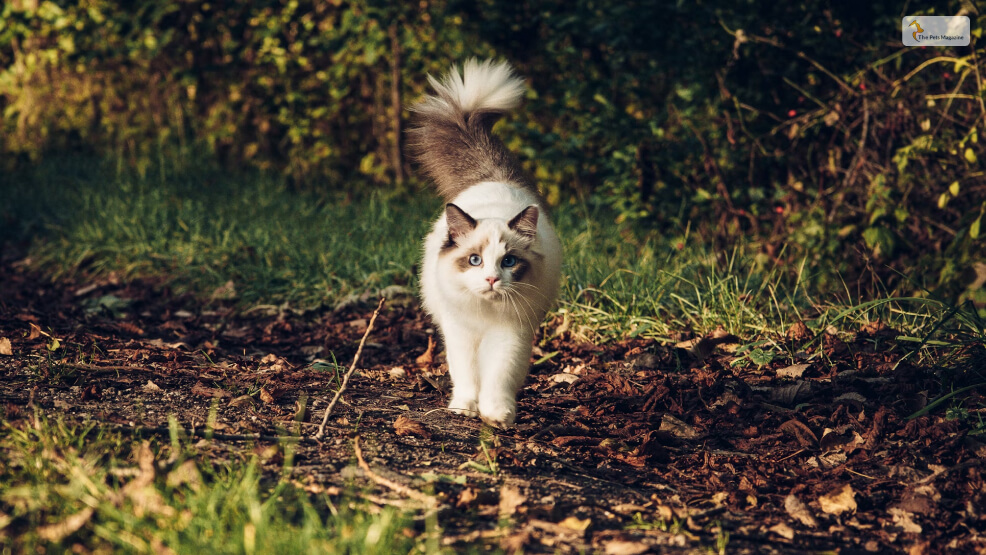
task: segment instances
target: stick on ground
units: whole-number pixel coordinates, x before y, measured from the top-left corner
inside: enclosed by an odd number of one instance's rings
[[[360,467],[369,478],[377,484],[382,485],[391,489],[398,493],[424,503],[433,508],[437,503],[435,498],[403,485],[392,481],[377,474],[372,471],[362,456],[362,451],[359,444],[359,437],[357,436],[354,441],[354,449],[357,460]]]
[[[381,298],[376,309],[373,313],[366,330],[360,342],[353,361],[344,378],[341,386],[329,404],[324,414],[323,419],[314,438],[319,440],[323,437],[327,421],[335,405],[345,390],[349,380],[355,370],[363,349],[365,343],[373,327],[375,321],[385,301],[385,298]]]

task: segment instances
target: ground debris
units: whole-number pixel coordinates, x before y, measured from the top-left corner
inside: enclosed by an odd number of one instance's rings
[[[909,420],[912,413],[946,392],[935,372],[899,362],[893,331],[876,323],[838,335],[796,324],[775,339],[793,355],[778,350],[772,363],[741,365],[727,333],[698,339],[682,347],[636,338],[595,345],[566,333],[542,340],[536,364],[520,394],[517,427],[503,432],[447,411],[448,385],[441,345],[434,342],[428,320],[410,301],[382,308],[354,373],[317,442],[311,438],[333,392],[337,391],[372,318],[372,307],[361,301],[342,310],[238,309],[233,284],[204,307],[190,298],[163,294],[152,282],[107,281],[55,284],[0,264],[5,297],[0,306],[0,337],[12,340],[11,353],[0,357],[0,406],[6,419],[30,418],[35,410],[97,423],[125,434],[192,437],[216,460],[257,449],[263,471],[273,479],[297,480],[313,493],[350,491],[354,480],[370,502],[411,511],[436,511],[448,547],[484,546],[509,552],[708,552],[728,530],[728,552],[897,551],[920,549],[972,552],[986,548],[983,468],[984,442],[973,432],[974,418],[946,418],[945,407]],[[140,480],[153,479],[154,461],[141,460],[129,491],[149,514],[159,509],[153,498],[141,498]],[[47,525],[44,533],[58,538],[86,526],[92,517],[83,511]],[[160,474],[170,481],[194,484],[200,478],[178,467]],[[295,467],[285,471],[283,443],[292,445]]]

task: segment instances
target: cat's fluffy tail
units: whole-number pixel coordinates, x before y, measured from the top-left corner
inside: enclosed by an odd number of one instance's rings
[[[412,107],[413,117],[408,144],[411,155],[417,159],[423,170],[436,183],[439,193],[449,202],[463,190],[477,183],[488,181],[504,182],[527,188],[537,194],[536,186],[521,168],[519,162],[491,132],[492,125],[505,113],[518,106],[526,88],[523,80],[517,77],[508,62],[470,59],[465,63],[461,74],[454,65],[441,81],[429,76],[429,81],[435,92]]]

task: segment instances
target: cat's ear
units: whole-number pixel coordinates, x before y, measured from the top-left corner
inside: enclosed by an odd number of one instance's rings
[[[450,203],[446,205],[446,219],[448,227],[449,238],[453,240],[459,237],[467,234],[476,228],[477,224],[476,220],[470,216],[455,204]]]
[[[537,232],[537,226],[539,211],[537,206],[532,205],[523,210],[508,223],[509,228],[522,235],[529,238],[534,238]]]

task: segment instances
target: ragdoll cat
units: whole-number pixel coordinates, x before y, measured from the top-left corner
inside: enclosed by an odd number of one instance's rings
[[[425,240],[421,274],[421,291],[424,307],[442,331],[453,389],[449,408],[460,414],[479,415],[485,422],[498,427],[511,427],[516,417],[516,395],[528,373],[535,331],[558,294],[562,254],[561,245],[548,219],[546,204],[533,181],[490,129],[497,119],[518,105],[526,87],[506,62],[468,60],[461,75],[455,66],[441,81],[428,77],[435,93],[413,106],[414,126],[409,132],[409,148],[448,204]]]

